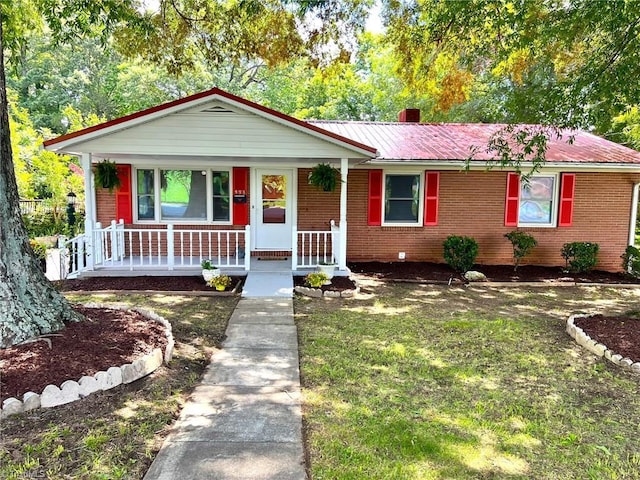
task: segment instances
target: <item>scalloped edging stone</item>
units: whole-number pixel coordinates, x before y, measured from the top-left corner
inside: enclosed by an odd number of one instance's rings
[[[626,370],[636,373],[640,373],[640,362],[633,362],[632,360],[614,352],[604,345],[590,338],[583,329],[575,325],[575,318],[581,318],[586,315],[571,315],[567,321],[566,331],[578,344],[592,353],[600,357],[603,357],[616,365],[621,367]]]
[[[316,298],[320,298],[324,297],[329,298],[351,298],[355,296],[360,290],[359,286],[356,282],[356,289],[349,289],[341,291],[324,291],[318,288],[314,288],[302,286],[295,286],[295,292],[305,296]]]
[[[167,345],[164,353],[158,348],[129,364],[125,364],[119,367],[111,367],[92,376],[84,376],[77,381],[69,380],[62,383],[60,387],[51,384],[45,387],[41,394],[30,392],[24,393],[22,401],[13,397],[4,399],[0,413],[0,419],[16,414],[39,408],[49,408],[70,403],[86,397],[96,392],[108,390],[123,384],[131,383],[153,372],[164,363],[168,364],[172,357],[175,343],[173,338],[171,325],[167,320],[151,311],[140,308],[134,308],[130,309],[123,305],[108,305],[91,302],[84,306],[95,308],[109,308],[119,310],[131,310],[143,316],[164,326],[167,339]]]

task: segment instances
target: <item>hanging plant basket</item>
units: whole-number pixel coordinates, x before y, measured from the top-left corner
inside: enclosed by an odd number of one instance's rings
[[[317,164],[314,168],[313,168],[309,177],[309,184],[321,189],[326,192],[334,192],[340,179],[340,172],[335,168],[328,164]]]
[[[106,188],[111,192],[116,188],[120,187],[120,181],[118,175],[116,164],[107,160],[105,160],[96,164],[94,168],[95,183],[97,187]]]

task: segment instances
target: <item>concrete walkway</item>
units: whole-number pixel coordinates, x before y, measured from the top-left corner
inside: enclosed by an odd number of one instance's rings
[[[285,298],[281,282],[271,279],[271,295],[252,298],[247,288],[230,319],[223,348],[214,355],[201,383],[192,394],[171,434],[166,440],[144,479],[149,480],[203,480],[207,479],[242,480],[302,480],[306,479],[303,450],[297,333],[293,318],[292,293]],[[251,272],[246,282],[254,293],[264,294],[267,290],[250,287]],[[268,278],[261,279],[261,283],[270,282]]]

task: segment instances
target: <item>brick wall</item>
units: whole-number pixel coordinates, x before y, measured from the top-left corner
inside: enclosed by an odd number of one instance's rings
[[[502,236],[514,228],[504,226],[504,215],[506,172],[440,172],[439,224],[431,227],[388,227],[367,225],[367,206],[368,172],[364,170],[353,170],[349,172],[348,241],[347,258],[352,261],[376,260],[385,261],[397,260],[399,251],[405,252],[407,261],[443,262],[442,243],[449,234],[473,236],[479,244],[478,262],[488,264],[512,264],[511,244]],[[538,240],[538,245],[530,256],[524,259],[523,264],[564,265],[560,252],[563,243],[575,241],[592,241],[600,244],[599,262],[597,268],[616,271],[620,269],[620,257],[627,244],[633,183],[638,180],[637,175],[620,173],[577,173],[573,221],[572,227],[552,228],[524,228]]]

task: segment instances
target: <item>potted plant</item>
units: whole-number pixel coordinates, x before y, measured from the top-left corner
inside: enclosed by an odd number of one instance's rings
[[[340,171],[328,164],[322,163],[315,166],[312,170],[309,176],[309,184],[321,189],[326,192],[331,192],[335,191],[337,185],[340,177]]]
[[[328,280],[332,279],[333,278],[335,269],[337,266],[334,262],[320,262],[317,267],[318,271],[326,275]]]
[[[323,285],[330,283],[330,281],[325,273],[319,272],[309,273],[305,278],[305,284],[310,287],[315,288],[319,288]]]
[[[208,286],[216,288],[217,291],[223,291],[230,286],[232,282],[231,278],[227,275],[217,275],[210,279],[207,283]]]
[[[216,277],[220,276],[220,270],[217,266],[212,263],[212,261],[207,259],[201,262],[202,271],[202,275],[205,281],[208,282],[212,279]]]
[[[116,188],[120,187],[120,180],[118,176],[117,168],[115,163],[105,159],[105,160],[96,164],[94,170],[95,182],[96,186],[108,189],[111,193],[115,187]]]

